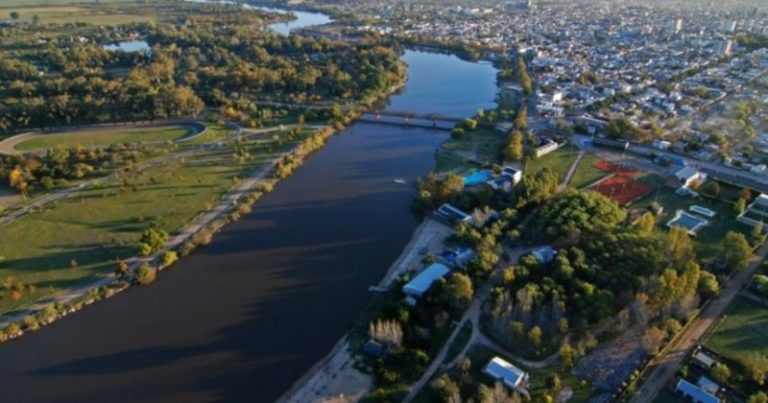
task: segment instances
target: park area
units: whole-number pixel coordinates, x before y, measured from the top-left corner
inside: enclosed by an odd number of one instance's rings
[[[35,133],[21,135],[15,138],[10,138],[3,142],[7,145],[2,148],[12,147],[13,151],[30,151],[43,150],[54,147],[63,147],[68,148],[80,146],[91,148],[92,147],[107,146],[124,143],[160,143],[170,141],[176,141],[196,134],[203,130],[203,125],[163,125],[161,126],[132,126],[104,127],[49,134]],[[12,151],[0,149],[0,153]]]
[[[491,163],[500,163],[501,149],[506,142],[506,137],[491,129],[480,128],[476,130],[467,132],[463,137],[457,139],[449,138],[441,145],[436,155],[437,171],[444,172],[448,172],[467,168],[468,167],[479,167]]]
[[[94,185],[5,225],[2,232],[15,235],[0,243],[0,266],[4,274],[3,282],[22,285],[24,292],[13,297],[4,290],[0,291],[0,313],[8,312],[115,270],[117,260],[137,255],[137,243],[143,231],[151,228],[176,233],[199,214],[214,207],[225,193],[243,178],[269,163],[280,154],[290,150],[310,134],[312,130],[305,130],[299,133],[277,132],[251,136],[237,144],[227,144],[200,152],[177,154],[170,147],[166,155],[157,158],[160,163],[143,170],[126,172],[118,179]],[[243,160],[236,155],[245,151],[251,156]]]
[[[11,12],[17,12],[19,21],[32,22],[36,19],[39,23],[56,23],[60,24],[75,23],[84,23],[114,25],[155,21],[155,18],[149,15],[140,15],[109,7],[100,6],[74,5],[67,4],[47,5],[43,2],[38,6],[27,6],[35,0],[26,3],[16,0],[12,0],[2,3],[0,10],[0,21],[8,18]]]

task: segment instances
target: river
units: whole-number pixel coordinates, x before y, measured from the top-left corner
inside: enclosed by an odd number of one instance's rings
[[[37,332],[0,346],[0,402],[76,401],[81,402],[153,401],[164,402],[229,401],[272,402],[327,352],[349,330],[370,299],[367,287],[378,282],[405,246],[419,221],[408,210],[415,188],[392,183],[395,178],[404,178],[410,184],[434,167],[434,151],[448,134],[421,129],[357,123],[333,138],[299,170],[254,205],[254,212],[224,229],[209,246],[182,260],[175,268],[160,274],[157,281],[149,287],[131,289],[112,299],[100,302]],[[468,63],[453,56],[408,51],[404,57],[409,65],[409,79],[403,91],[390,99],[389,109],[471,116],[478,107],[492,107],[495,96],[495,69],[488,63]]]

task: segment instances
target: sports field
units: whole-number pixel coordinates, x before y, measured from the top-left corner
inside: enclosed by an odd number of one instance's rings
[[[124,127],[91,129],[83,131],[34,135],[27,140],[15,145],[15,150],[24,151],[40,150],[60,146],[66,148],[80,146],[88,147],[103,146],[125,143],[141,143],[174,141],[193,133],[193,129],[186,126],[173,125],[169,126],[149,127]]]

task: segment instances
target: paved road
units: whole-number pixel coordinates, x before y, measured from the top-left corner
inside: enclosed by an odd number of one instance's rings
[[[748,267],[737,273],[720,293],[718,297],[709,304],[695,321],[688,327],[671,348],[660,360],[657,366],[630,401],[630,403],[641,403],[651,401],[662,389],[668,380],[677,370],[694,347],[700,343],[702,337],[708,332],[721,316],[745,283],[747,283],[768,253],[768,244],[761,246],[756,257]]]

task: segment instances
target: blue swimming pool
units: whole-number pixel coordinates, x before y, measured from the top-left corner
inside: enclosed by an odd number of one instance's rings
[[[481,171],[476,171],[464,177],[464,186],[471,186],[486,182],[492,177],[492,173],[487,170],[479,170]]]
[[[685,212],[678,211],[677,216],[667,224],[670,227],[675,226],[679,226],[685,228],[691,235],[695,235],[701,228],[709,223],[707,220],[689,214]]]

